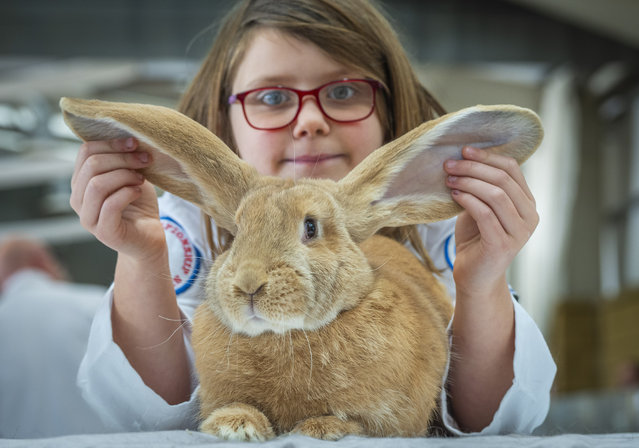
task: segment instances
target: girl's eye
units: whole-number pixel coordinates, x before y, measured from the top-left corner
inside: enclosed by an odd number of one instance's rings
[[[347,100],[352,98],[356,94],[355,89],[351,86],[345,84],[341,84],[333,87],[328,94],[329,98],[336,100]]]
[[[317,235],[317,223],[315,219],[307,217],[304,222],[304,236],[305,240],[310,240],[316,237]]]
[[[268,90],[262,92],[259,96],[259,102],[268,106],[277,106],[281,105],[289,100],[289,96],[285,90]]]

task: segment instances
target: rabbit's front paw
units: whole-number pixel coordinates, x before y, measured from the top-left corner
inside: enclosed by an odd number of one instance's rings
[[[275,434],[267,417],[255,407],[240,403],[236,403],[214,410],[201,424],[199,429],[203,432],[208,433],[227,440],[248,441],[265,441],[275,437]]]
[[[335,416],[321,416],[319,417],[312,417],[302,421],[295,426],[292,432],[324,440],[338,440],[345,436],[350,434],[357,435],[362,435],[364,432],[362,426],[357,422],[350,420],[342,420]]]

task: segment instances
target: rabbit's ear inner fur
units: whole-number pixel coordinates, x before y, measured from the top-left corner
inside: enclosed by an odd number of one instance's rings
[[[85,141],[110,140],[134,136],[140,143],[140,149],[151,154],[152,165],[142,171],[149,181],[161,188],[195,204],[215,219],[217,224],[235,234],[234,214],[245,193],[260,179],[255,170],[236,156],[224,143],[206,128],[193,120],[174,110],[160,106],[62,98],[60,104],[65,121],[78,137]]]
[[[543,132],[539,119],[535,113],[529,110],[513,106],[475,106],[427,122],[375,151],[339,182],[339,199],[346,214],[350,232],[355,241],[363,241],[381,228],[432,222],[450,218],[459,212],[460,208],[452,199],[449,188],[445,184],[446,175],[442,164],[449,159],[460,159],[463,146],[472,146],[512,157],[521,165],[536,149],[542,140]]]

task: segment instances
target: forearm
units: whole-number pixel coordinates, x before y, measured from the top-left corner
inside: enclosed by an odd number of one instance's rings
[[[160,256],[142,261],[120,254],[117,262],[114,286],[114,297],[112,315],[113,339],[120,347],[133,367],[147,385],[170,404],[175,404],[188,400],[190,393],[190,376],[181,325],[181,316],[177,303],[168,266],[168,256],[165,249]]]
[[[490,423],[504,395],[511,385],[514,376],[513,369],[514,345],[514,311],[508,284],[503,279],[490,295],[468,297],[463,291],[458,291],[452,329],[452,354],[448,382],[448,388],[452,412],[463,431],[478,432]]]

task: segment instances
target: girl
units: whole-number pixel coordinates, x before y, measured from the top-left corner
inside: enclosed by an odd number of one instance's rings
[[[285,177],[307,176],[340,179],[377,147],[445,111],[419,83],[393,30],[378,10],[364,0],[258,0],[239,3],[226,19],[213,46],[179,106],[181,111],[211,129],[260,173]],[[189,319],[202,296],[203,276],[211,262],[202,253],[218,254],[231,240],[208,219],[203,220],[195,207],[166,193],[157,202],[154,188],[135,171],[149,163],[149,155],[136,150],[137,141],[90,142],[82,146],[72,181],[71,203],[83,223],[99,240],[119,253],[114,283],[104,308],[97,314],[79,380],[85,396],[112,427],[122,430],[192,427],[197,412],[188,326],[180,323]],[[545,419],[555,367],[544,341],[534,322],[514,300],[505,279],[508,266],[535,229],[538,220],[534,200],[515,161],[465,147],[463,160],[445,164],[452,195],[465,210],[456,220],[389,231],[393,237],[406,242],[422,259],[427,249],[457,305],[451,325],[453,352],[442,398],[442,422],[452,433],[530,432]],[[346,122],[327,114],[321,104],[326,95],[339,94],[333,81],[359,80],[358,88],[369,89],[371,114],[360,114]],[[253,105],[255,100],[270,104],[296,100],[296,114],[273,122],[254,113]],[[299,96],[287,88],[308,92]]]

